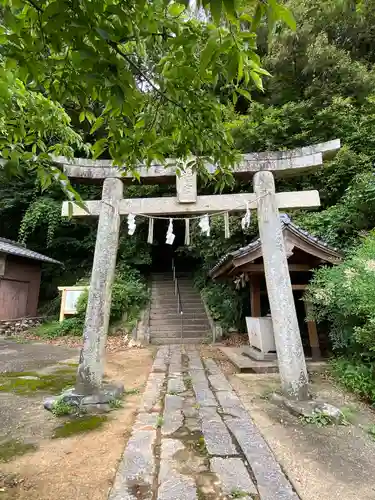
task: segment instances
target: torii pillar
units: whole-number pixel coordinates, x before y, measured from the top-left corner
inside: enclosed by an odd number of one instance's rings
[[[291,399],[303,400],[308,398],[308,378],[303,348],[299,328],[285,249],[278,207],[276,202],[274,176],[271,171],[262,171],[256,173],[253,180],[255,193],[259,198],[257,202],[257,209],[259,232],[262,248],[262,252],[267,290],[272,320],[282,391]]]
[[[123,196],[123,183],[121,179],[108,177],[104,180],[94,256],[88,298],[83,334],[83,347],[81,351],[77,375],[76,392],[83,395],[93,394],[100,390],[103,378],[104,368],[105,348],[111,307],[112,287],[114,282],[116,261],[119,237],[120,223],[119,203]]]

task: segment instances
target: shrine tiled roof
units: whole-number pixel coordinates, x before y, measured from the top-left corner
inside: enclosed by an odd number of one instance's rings
[[[4,238],[0,237],[0,253],[3,253],[43,262],[58,264],[61,264],[61,262],[39,253],[28,249],[20,243]]]
[[[310,244],[311,246],[321,250],[327,257],[327,262],[338,261],[342,260],[342,255],[338,249],[329,245],[325,241],[314,236],[307,231],[294,224],[288,215],[283,213],[280,217],[282,224],[282,232],[286,229],[299,238]],[[209,276],[213,277],[215,275],[220,274],[219,269],[228,263],[246,255],[250,256],[249,260],[251,260],[251,255],[261,248],[261,242],[259,237],[247,245],[225,255],[221,258],[209,272]]]

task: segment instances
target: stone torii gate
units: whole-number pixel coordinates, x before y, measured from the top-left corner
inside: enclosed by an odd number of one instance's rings
[[[262,246],[266,282],[272,318],[282,390],[291,399],[306,399],[308,395],[308,378],[295,307],[278,209],[307,208],[320,206],[319,192],[311,191],[275,193],[274,175],[300,174],[323,165],[323,160],[332,157],[340,147],[340,140],[335,140],[320,144],[290,151],[254,153],[243,155],[241,161],[234,169],[234,175],[246,179],[253,177],[254,193],[231,194],[202,196],[197,196],[197,175],[190,170],[176,177],[176,164],[170,159],[166,165],[154,165],[149,168],[139,167],[140,176],[146,183],[176,182],[177,197],[123,199],[123,183],[132,182],[132,176],[112,167],[110,160],[97,160],[56,158],[56,163],[62,166],[67,177],[83,182],[103,182],[102,201],[85,201],[87,211],[73,204],[73,216],[99,216],[99,221],[84,329],[84,344],[81,353],[77,377],[76,393],[83,395],[99,394],[101,390],[104,368],[105,345],[108,328],[111,302],[111,290],[114,279],[121,216],[129,214],[165,215],[169,216],[187,214],[208,214],[220,211],[237,212],[245,209],[247,202],[250,209],[257,209],[259,230]],[[62,215],[68,216],[68,202],[63,202]]]

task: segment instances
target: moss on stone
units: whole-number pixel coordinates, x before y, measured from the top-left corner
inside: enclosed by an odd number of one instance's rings
[[[23,395],[30,395],[35,392],[41,392],[53,394],[57,394],[66,388],[74,385],[76,377],[76,371],[72,368],[61,368],[49,374],[41,374],[37,372],[8,372],[0,374],[0,391],[5,392],[12,392]],[[25,377],[36,377],[34,378],[23,378]]]
[[[90,416],[88,415],[86,416],[82,416],[66,422],[62,425],[55,428],[52,438],[62,438],[69,437],[74,435],[91,431],[101,427],[108,417],[104,415],[94,415]]]
[[[33,444],[23,442],[15,439],[11,439],[4,442],[0,444],[0,462],[7,462],[18,456],[20,456],[26,453],[31,451],[35,451],[37,447]]]

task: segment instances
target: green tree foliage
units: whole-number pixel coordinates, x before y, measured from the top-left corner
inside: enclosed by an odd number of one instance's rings
[[[373,227],[374,199],[372,195],[375,149],[373,127],[375,116],[375,73],[373,65],[373,48],[369,42],[373,36],[369,23],[375,8],[375,2],[371,0],[358,5],[349,1],[330,0],[326,2],[301,0],[290,0],[287,4],[294,13],[297,23],[297,31],[293,33],[280,28],[267,46],[263,35],[259,39],[265,41],[260,49],[266,68],[273,76],[267,80],[265,93],[249,106],[247,114],[231,124],[237,147],[243,151],[291,148],[329,140],[337,137],[341,139],[343,146],[336,158],[328,162],[315,174],[277,183],[279,189],[319,189],[323,210],[318,213],[303,214],[297,222],[345,251],[358,241],[358,235]]]
[[[200,157],[196,167],[202,168],[204,156],[219,164],[218,169],[227,169],[235,160],[232,138],[225,125],[226,109],[215,96],[222,87],[232,94],[249,96],[253,88],[262,88],[262,76],[269,74],[262,68],[256,49],[256,28],[265,17],[271,27],[279,20],[294,28],[295,22],[290,12],[275,0],[253,0],[248,3],[246,12],[239,11],[232,0],[210,0],[204,2],[206,20],[201,21],[185,3],[166,0],[122,2],[118,0],[95,0],[79,2],[64,0],[1,0],[0,39],[3,54],[0,63],[3,79],[0,92],[5,107],[0,106],[0,124],[6,132],[2,145],[6,152],[2,157],[15,163],[24,160],[32,163],[48,159],[50,154],[70,154],[85,147],[82,139],[84,130],[91,143],[91,153],[96,157],[105,154],[128,168],[136,167],[140,162],[163,161],[167,155],[185,159],[194,154]],[[40,163],[38,173],[44,187],[56,176],[71,198],[78,195],[66,184],[66,178],[55,169],[51,171]],[[83,125],[78,134],[72,127],[72,122],[67,113]],[[21,111],[22,118],[14,119]]]
[[[375,347],[375,253],[375,232],[371,232],[342,264],[332,267],[324,267],[317,271],[309,288],[309,298],[314,306],[316,319],[321,320],[328,320],[331,325],[331,336],[334,348],[359,350],[374,355]]]
[[[120,260],[116,268],[116,276],[114,285],[112,291],[112,296],[110,322],[112,324],[120,321],[125,320],[128,325],[132,325],[138,318],[143,307],[147,302],[149,298],[148,290],[145,281],[138,270],[133,268],[127,264]],[[77,309],[78,311],[78,318],[83,322],[87,304],[88,294],[86,293],[81,296]]]
[[[295,34],[278,26],[271,40],[262,26],[259,31],[260,51],[266,68],[273,76],[266,81],[264,93],[254,94],[251,102],[247,101],[247,111],[229,124],[237,147],[244,152],[293,148],[330,140],[337,137],[342,140],[342,148],[333,160],[327,162],[314,174],[277,181],[277,190],[318,189],[322,200],[322,210],[314,212],[302,212],[292,215],[300,226],[349,253],[375,225],[375,179],[374,175],[375,155],[374,132],[375,110],[374,106],[375,92],[374,51],[371,42],[373,35],[371,24],[375,10],[375,2],[371,0],[357,6],[351,1],[330,0],[323,2],[316,0],[292,0],[286,3],[296,17],[297,29]],[[220,232],[213,231],[210,241],[193,240],[195,254],[200,255],[204,263],[204,274],[223,254],[248,242],[257,233],[256,226],[245,238],[233,222],[233,237],[224,241],[222,223]],[[218,284],[216,302],[219,306],[226,294]],[[252,184],[238,184],[230,189],[252,191]],[[337,315],[344,314],[337,303],[334,307]],[[352,334],[350,327],[347,336]]]

